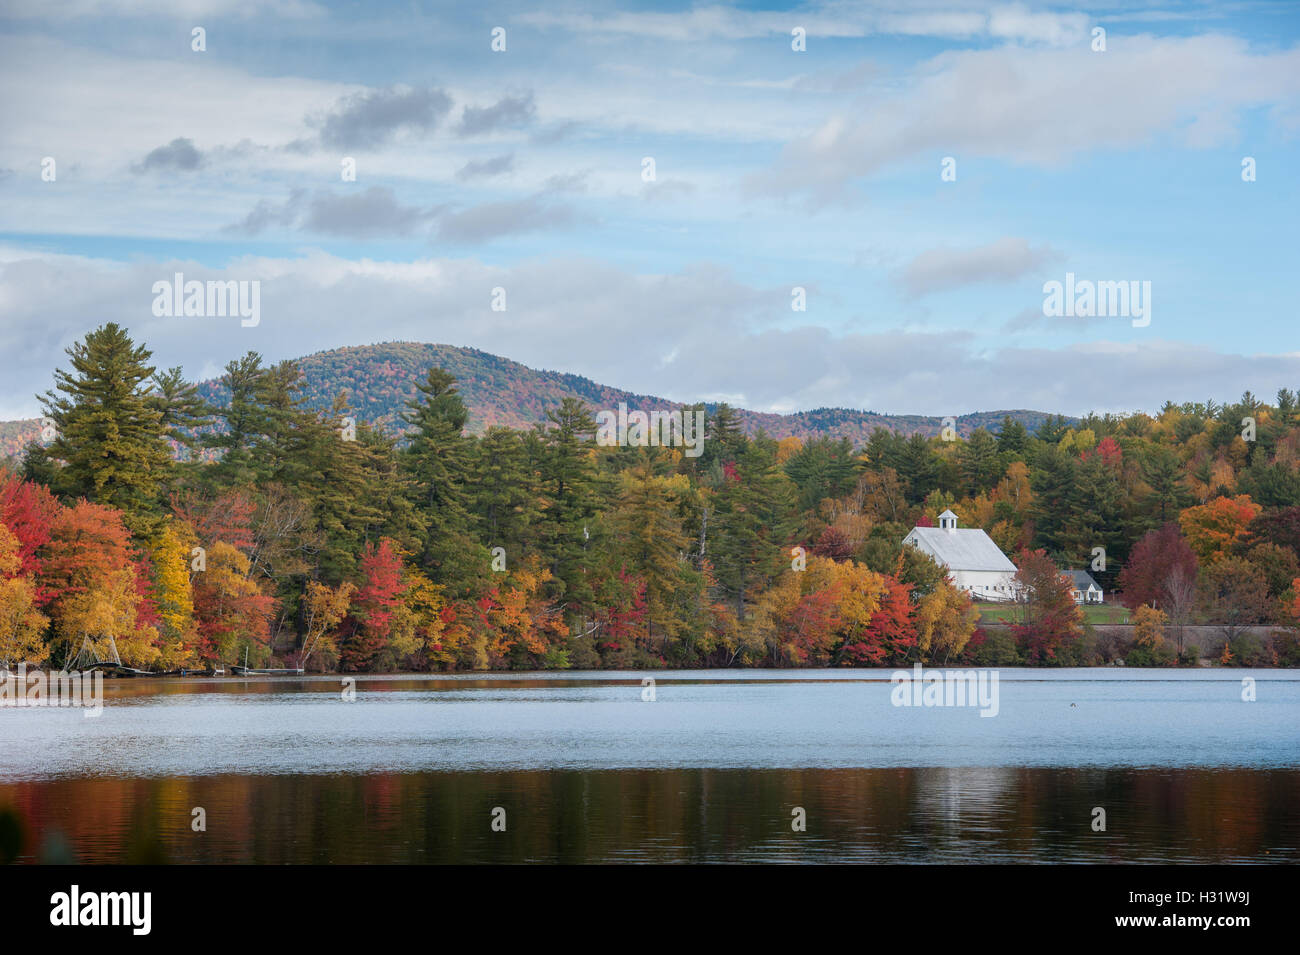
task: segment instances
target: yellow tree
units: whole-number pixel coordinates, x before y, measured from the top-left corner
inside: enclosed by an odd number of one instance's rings
[[[804,571],[789,570],[764,592],[752,617],[745,620],[744,635],[751,644],[760,640],[767,646],[773,658],[781,664],[822,665],[831,663],[834,649],[856,646],[872,639],[868,632],[886,594],[886,578],[853,561],[838,561],[811,555]]]
[[[448,620],[447,608],[448,604],[443,586],[433,583],[423,572],[409,566],[404,569],[405,588],[402,594],[402,603],[395,609],[390,634],[390,646],[398,658],[415,657],[425,665],[443,668],[453,667],[468,636],[466,628]]]
[[[337,627],[348,612],[355,587],[351,582],[344,582],[335,589],[316,581],[311,581],[307,585],[303,600],[303,611],[305,630],[298,658],[298,666],[305,669],[307,662],[313,654],[319,655],[325,662],[326,667],[334,665],[338,660]]]
[[[922,662],[947,660],[961,653],[976,627],[980,615],[966,594],[945,580],[918,602],[915,614],[919,651]]]
[[[161,529],[151,549],[154,570],[155,602],[161,622],[162,662],[164,666],[178,666],[189,662],[194,653],[197,636],[191,580],[191,570],[194,558],[192,554],[195,538],[189,526],[170,519]]]
[[[810,564],[806,591],[824,590],[834,594],[835,616],[839,619],[835,633],[843,645],[857,642],[870,625],[873,617],[880,608],[886,589],[885,577],[854,561],[837,562],[816,557]]]
[[[730,666],[739,659],[745,662],[755,662],[761,659],[766,648],[762,639],[750,628],[742,629],[734,609],[726,602],[714,602],[707,607],[709,623],[704,636],[700,643],[699,650],[705,656],[715,653],[721,655],[726,665]]]
[[[49,652],[43,636],[49,621],[35,606],[33,581],[28,577],[18,575],[21,568],[20,547],[18,539],[4,524],[0,524],[0,664],[11,666],[21,662],[43,663]]]
[[[992,528],[995,520],[995,504],[989,495],[979,494],[960,502],[961,515],[969,526],[978,527],[987,531]]]
[[[1035,498],[1031,487],[1029,467],[1022,461],[1013,461],[990,495],[994,506],[994,514],[997,518],[988,533],[1004,552],[1015,552],[1029,544],[1028,517]]]
[[[238,660],[241,642],[256,651],[259,662],[266,657],[269,640],[269,620],[275,599],[262,593],[256,581],[250,579],[250,562],[245,554],[226,542],[218,540],[206,552],[206,569],[195,574],[192,581],[195,616],[200,637],[199,656],[213,662]]]
[[[802,587],[803,573],[789,570],[779,578],[762,593],[752,612],[747,614],[742,626],[742,641],[751,646],[764,646],[779,661],[784,662],[797,656],[789,644],[786,625],[803,596]]]
[[[1164,627],[1167,621],[1167,615],[1162,610],[1143,604],[1137,608],[1133,615],[1134,631],[1134,643],[1138,646],[1154,649],[1162,644]]]
[[[123,664],[140,668],[157,663],[162,655],[156,645],[157,631],[153,626],[138,626],[137,610],[142,598],[137,590],[134,569],[128,567],[113,572],[86,590],[68,596],[61,606],[57,626],[76,654],[84,647],[100,660],[111,660],[114,645]]]
[[[1095,446],[1097,441],[1095,433],[1090,429],[1082,429],[1077,431],[1070,429],[1060,442],[1060,447],[1064,450],[1073,451],[1077,454],[1090,449]]]

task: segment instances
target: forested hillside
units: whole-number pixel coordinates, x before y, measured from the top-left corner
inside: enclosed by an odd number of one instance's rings
[[[253,352],[229,363],[215,405],[177,370],[156,370],[146,347],[110,323],[78,342],[44,409],[50,428],[15,470],[0,469],[0,661],[63,664],[87,649],[107,656],[110,640],[132,666],[169,669],[249,660],[331,670],[712,666],[889,666],[928,661],[992,664],[1193,663],[1175,635],[1190,623],[1220,628],[1222,664],[1300,665],[1294,630],[1300,611],[1300,406],[1285,388],[1271,406],[1248,394],[1232,405],[1168,403],[1159,414],[1046,421],[1035,434],[1008,416],[997,429],[932,437],[876,429],[865,442],[746,433],[740,414],[723,404],[705,411],[705,441],[695,449],[600,443],[592,403],[558,392],[541,426],[467,432],[470,413],[453,370],[435,366],[410,383],[403,442],[340,400],[322,410],[295,362],[267,365]],[[1008,627],[980,627],[978,609],[933,561],[901,540],[949,507],[1014,559],[1025,598]],[[1087,568],[1133,610],[1136,625],[1126,645],[1102,642],[1084,622],[1060,570]],[[396,366],[384,374],[391,405],[407,388]],[[1263,641],[1250,631],[1261,623],[1277,630]]]
[[[436,344],[398,342],[323,351],[303,358],[296,363],[303,373],[303,394],[310,408],[328,410],[339,393],[346,393],[356,416],[387,431],[403,428],[401,417],[417,386],[434,366],[453,374],[469,412],[467,429],[477,435],[493,425],[523,428],[545,421],[546,411],[567,398],[578,398],[594,408],[614,408],[621,401],[633,408],[668,408],[681,406],[654,396],[637,394],[597,383],[577,375],[535,370],[514,361],[477,350]],[[863,443],[877,426],[904,433],[939,434],[943,419],[916,415],[888,415],[845,409],[819,409],[784,416],[736,409],[743,428],[751,434],[761,427],[770,437],[845,437],[857,444]],[[1046,413],[1030,411],[992,411],[955,416],[955,430],[963,436],[978,427],[996,427],[1007,414],[1033,431],[1049,417]],[[39,419],[0,423],[0,457],[17,455],[39,432]],[[200,383],[199,390],[204,399],[219,405],[228,400],[228,390],[218,381]]]

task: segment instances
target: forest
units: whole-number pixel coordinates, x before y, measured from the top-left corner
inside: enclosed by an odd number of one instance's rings
[[[110,635],[125,664],[158,671],[239,663],[350,672],[595,668],[897,666],[915,662],[987,665],[1093,665],[1122,653],[1129,665],[1195,664],[1195,652],[1176,650],[1170,636],[1183,626],[1214,626],[1222,636],[1221,664],[1300,666],[1300,401],[1286,388],[1269,405],[1248,393],[1234,404],[1168,402],[1159,412],[1048,419],[1032,432],[1013,418],[966,435],[904,435],[879,427],[859,447],[846,438],[770,438],[725,404],[710,407],[698,457],[670,447],[604,447],[594,441],[598,408],[564,397],[537,426],[466,433],[469,412],[451,373],[431,367],[396,428],[361,420],[343,393],[325,410],[307,404],[300,367],[250,353],[227,364],[216,404],[176,368],[158,370],[147,347],[110,322],[75,344],[42,401],[44,433],[15,461],[0,465],[0,664],[66,665],[87,646],[102,655]],[[1017,566],[1024,595],[1009,623],[992,623],[931,559],[900,542],[913,526],[929,526],[949,507],[966,527],[982,527]],[[1132,613],[1131,635],[1120,649],[1099,638],[1071,597],[1064,569],[1085,569]]]

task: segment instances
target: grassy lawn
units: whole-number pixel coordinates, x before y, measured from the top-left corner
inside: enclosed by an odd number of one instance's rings
[[[1094,625],[1117,624],[1126,624],[1130,622],[1128,610],[1119,604],[1105,604],[1101,605],[1087,605],[1083,607],[1086,621]],[[990,623],[1013,623],[1017,621],[1018,606],[1010,604],[993,604],[976,602],[976,606],[980,612],[982,621]]]

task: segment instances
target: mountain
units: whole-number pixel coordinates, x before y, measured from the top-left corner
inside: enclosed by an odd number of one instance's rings
[[[519,363],[475,349],[435,344],[393,342],[323,351],[299,359],[307,399],[313,407],[328,407],[339,392],[346,392],[356,417],[392,430],[400,428],[400,415],[431,367],[439,365],[457,378],[458,387],[470,411],[469,429],[477,434],[493,424],[523,429],[546,419],[544,414],[568,396],[584,400],[593,410],[614,409],[623,401],[632,409],[648,410],[681,407],[680,403],[603,385],[578,375],[533,369]],[[739,410],[746,429],[751,432],[761,428],[774,438],[820,436],[847,437],[856,445],[862,445],[876,427],[883,427],[903,433],[938,434],[944,423],[942,418],[916,415],[891,415],[841,408],[823,408],[786,415]],[[1007,414],[1033,431],[1050,415],[1030,410],[998,411],[956,416],[956,431],[963,436],[982,426],[994,431]],[[0,422],[0,456],[20,454],[22,447],[40,433],[39,419]],[[212,403],[225,404],[229,392],[217,381],[202,382],[200,392]]]
[[[41,429],[39,419],[19,419],[21,420],[0,422],[0,460],[9,457],[20,457],[23,449],[29,442],[38,438]]]

